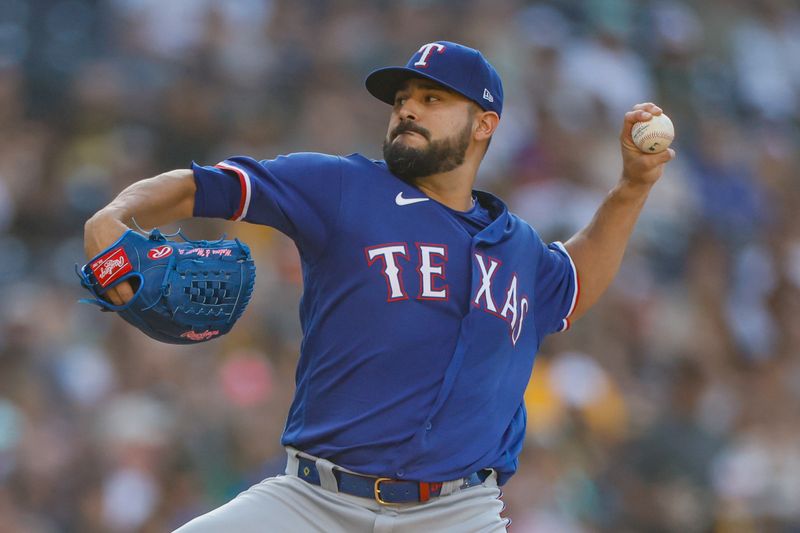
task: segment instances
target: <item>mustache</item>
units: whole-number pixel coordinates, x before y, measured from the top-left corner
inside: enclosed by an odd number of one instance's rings
[[[391,133],[391,140],[393,140],[399,135],[406,132],[413,132],[419,134],[425,138],[425,139],[430,141],[430,132],[426,129],[410,121],[404,121],[399,124]]]

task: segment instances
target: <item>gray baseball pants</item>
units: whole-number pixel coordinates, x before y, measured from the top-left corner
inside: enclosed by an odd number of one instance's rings
[[[323,459],[315,459],[323,486],[312,485],[296,476],[297,466],[296,451],[289,449],[289,459],[285,476],[271,477],[241,493],[228,503],[195,519],[178,529],[175,533],[307,533],[315,532],[334,533],[413,533],[424,532],[461,533],[488,533],[505,532],[509,520],[499,516],[504,506],[500,498],[501,492],[496,483],[496,474],[492,473],[481,485],[458,490],[461,480],[445,483],[442,493],[447,495],[431,498],[428,502],[391,505],[382,505],[375,500],[339,493],[333,472],[335,465]]]

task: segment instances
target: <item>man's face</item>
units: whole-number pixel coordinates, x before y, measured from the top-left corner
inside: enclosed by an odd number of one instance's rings
[[[383,154],[390,171],[403,180],[412,181],[417,178],[452,170],[463,164],[472,136],[474,114],[470,100],[432,81],[421,79],[410,79],[397,91],[386,137],[383,144]]]

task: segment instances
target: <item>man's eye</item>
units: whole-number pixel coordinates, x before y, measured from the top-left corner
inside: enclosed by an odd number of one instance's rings
[[[395,106],[400,106],[404,104],[407,99],[406,97],[398,97],[396,98],[395,99]]]
[[[439,97],[433,95],[429,95],[425,97],[427,102],[432,102],[439,101]]]

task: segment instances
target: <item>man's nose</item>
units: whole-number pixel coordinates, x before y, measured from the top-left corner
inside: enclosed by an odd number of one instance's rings
[[[398,110],[398,115],[401,120],[406,120],[415,121],[419,118],[418,111],[418,106],[414,101],[410,99],[406,99],[400,106]]]

